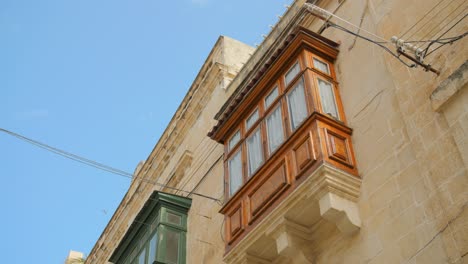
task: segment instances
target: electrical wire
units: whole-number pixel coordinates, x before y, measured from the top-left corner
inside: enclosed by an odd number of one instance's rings
[[[445,43],[438,47],[428,53],[429,48],[435,43],[436,43],[435,41],[428,44],[424,51],[424,56],[427,57],[441,47],[447,44],[450,44],[464,37],[467,33],[465,31],[465,33],[459,36],[459,38],[449,42]],[[437,40],[444,36],[446,34],[456,26],[468,16],[468,14],[466,14],[461,18],[453,25],[443,33],[441,34]]]
[[[124,171],[80,156],[74,154],[51,146],[33,139],[24,136],[6,129],[0,128],[0,131],[26,142],[48,151],[61,156],[80,163],[88,166],[96,168],[100,170],[108,172],[124,177],[138,180],[158,186],[185,193],[201,197],[212,200],[219,204],[223,204],[219,199],[202,194],[194,192],[184,190],[173,187],[154,181],[147,179],[139,178],[135,178],[133,174]]]
[[[467,34],[468,36],[468,32],[466,33],[465,33],[458,38],[453,40],[453,41],[448,42],[441,45],[432,50],[428,53],[427,52],[426,57],[430,55],[442,47],[447,44],[451,44],[456,41],[466,36]]]
[[[405,43],[429,43],[427,49],[423,52],[424,56],[427,56],[434,52],[441,47],[447,44],[450,44],[465,37],[468,33],[465,33],[457,36],[445,38],[441,38],[463,20],[467,15],[466,15],[461,19],[459,20],[447,30],[435,39],[430,39],[424,40],[425,36],[420,40],[413,40],[405,41]],[[400,58],[400,55],[403,55],[409,59],[413,60],[400,50],[396,53],[395,53],[384,45],[391,43],[387,41],[376,41],[370,38],[363,36],[359,32],[354,32],[341,26],[331,22],[327,19],[324,25],[324,29],[331,27],[341,30],[352,35],[370,42],[379,46],[406,66],[410,68],[416,67],[416,64],[411,64],[406,62]],[[317,7],[313,5],[310,6],[311,12],[317,14],[320,18],[320,14],[324,20],[323,13],[327,14],[347,23],[358,29],[368,33],[381,39],[383,38],[366,31],[359,27],[327,11]],[[410,30],[439,5],[445,0],[443,0],[426,13],[418,22],[407,30],[403,35],[407,34]],[[429,47],[436,43],[440,45],[440,46],[433,50],[427,53]],[[459,13],[448,23],[441,28],[443,29],[453,21],[457,17],[461,14]],[[443,10],[454,1],[450,2],[440,10],[435,15],[439,14]],[[463,3],[462,3],[455,8],[456,11]],[[452,13],[453,15],[453,11],[448,15],[449,17]],[[424,27],[427,23],[422,26]],[[432,32],[433,30],[429,31]]]
[[[407,67],[412,68],[416,66],[415,64],[409,64],[404,61],[396,54],[391,51],[388,47],[384,46],[382,42],[378,42],[366,37],[360,35],[349,30],[345,28],[330,22],[327,22],[329,27],[331,27],[336,28],[345,32],[353,35],[357,37],[368,41],[377,45],[383,49],[394,57]]]
[[[434,42],[438,43],[445,44],[448,42],[449,42],[454,39],[459,38],[459,37],[468,34],[466,33],[462,34],[457,36],[445,38],[436,39],[420,40],[415,40],[403,41],[406,43],[419,43],[430,42]]]
[[[464,4],[464,1],[463,1],[455,8],[445,17],[439,22],[434,22],[434,25],[431,30],[430,30],[420,39],[431,38],[432,38],[431,35],[434,36],[438,34],[441,31],[447,26],[451,24],[456,18],[466,10],[466,7],[463,9],[461,11],[445,24],[441,27],[440,27],[439,26],[454,13]],[[433,33],[435,29],[436,30],[439,28],[441,29],[439,31],[435,31],[435,33]]]
[[[423,17],[422,17],[414,24],[402,34],[400,38],[402,38],[403,39],[405,35],[411,31],[411,29],[412,29],[418,24],[431,12],[438,6],[443,2],[446,0],[441,0],[443,1],[440,1],[427,12],[426,13]]]
[[[427,25],[434,20],[437,16],[439,14],[444,10],[451,4],[456,0],[453,0],[447,4],[443,7],[429,19],[421,27],[410,35],[409,37],[408,35],[408,39],[411,39],[414,35],[420,31]]]
[[[377,43],[381,43],[390,43],[390,42],[382,37],[377,35],[362,28],[330,12],[315,5],[311,4],[306,4],[311,12],[314,13],[314,11],[319,13],[322,12],[343,22],[347,24],[376,38],[381,40],[383,41]],[[333,23],[331,23],[333,22],[326,21],[326,23],[332,24],[337,25]],[[372,40],[372,42],[376,42],[374,41]]]

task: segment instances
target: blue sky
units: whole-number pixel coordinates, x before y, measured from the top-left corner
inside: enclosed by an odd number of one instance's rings
[[[132,173],[140,160],[146,159],[178,106],[219,35],[230,36],[251,45],[262,42],[261,34],[268,34],[270,24],[274,24],[290,0],[269,1],[265,0],[246,1],[182,0],[166,1],[152,0],[1,0],[0,6],[0,128],[7,129],[71,152]],[[50,153],[0,132],[0,177],[2,181],[0,229],[2,236],[0,248],[3,263],[61,264],[71,249],[89,253],[129,186],[129,179],[97,170]]]

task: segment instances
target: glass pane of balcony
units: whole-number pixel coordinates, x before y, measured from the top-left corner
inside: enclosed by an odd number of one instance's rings
[[[242,184],[242,166],[241,153],[241,149],[240,149],[232,156],[228,163],[229,169],[229,181],[230,195],[234,194],[239,188]]]
[[[246,121],[246,130],[249,130],[255,123],[259,118],[259,113],[257,108],[249,117]]]
[[[284,139],[284,132],[283,128],[281,108],[281,104],[278,104],[278,105],[275,109],[266,119],[267,133],[269,151],[270,155],[273,152],[280,146]]]
[[[321,61],[315,58],[313,59],[314,67],[317,69],[329,75],[330,73],[329,67],[327,63]]]
[[[231,138],[229,141],[228,145],[228,149],[229,151],[232,150],[235,145],[239,142],[241,137],[240,130],[238,130]]]
[[[325,114],[328,114],[332,116],[337,119],[339,119],[339,117],[335,101],[335,98],[333,90],[333,85],[330,83],[326,81],[319,79],[318,80],[320,97],[321,99],[322,109]]]
[[[181,225],[182,223],[182,217],[179,215],[178,215],[168,212],[166,217],[167,222],[177,225]]]
[[[158,236],[157,232],[156,232],[151,239],[149,245],[149,256],[148,263],[152,263],[151,264],[156,260],[156,253],[158,240]]]
[[[146,247],[140,254],[138,260],[138,264],[145,264],[146,251]]]
[[[275,87],[270,93],[270,94],[267,95],[265,99],[265,108],[269,108],[269,107],[275,100],[278,96],[279,95],[278,88],[279,87]]]
[[[251,176],[260,166],[263,162],[263,156],[262,143],[260,130],[258,127],[257,130],[254,132],[252,134],[247,140],[247,144],[248,164],[249,176]]]
[[[166,232],[166,239],[167,237],[166,244],[166,261],[167,263],[176,264],[178,263],[179,243],[180,237],[180,233],[176,232],[169,229]]]
[[[286,74],[285,77],[285,82],[286,86],[291,83],[291,82],[297,75],[300,71],[300,67],[298,62],[296,62],[290,69]]]
[[[291,127],[293,131],[305,120],[308,114],[307,110],[305,94],[304,87],[304,83],[302,79],[301,79],[292,90],[291,90],[287,96],[289,113],[291,121]]]

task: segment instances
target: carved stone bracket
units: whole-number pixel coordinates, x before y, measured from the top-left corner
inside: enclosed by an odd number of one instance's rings
[[[288,262],[286,263],[312,263],[308,258],[306,253],[308,245],[312,242],[311,239],[312,238],[310,230],[306,227],[289,220],[283,217],[280,222],[276,225],[274,229],[267,230],[266,235],[274,239],[276,245],[276,249],[279,256],[275,261],[278,263]]]
[[[359,212],[356,204],[346,199],[342,198],[335,194],[331,193],[327,193],[319,200],[320,212],[321,216],[327,220],[336,224],[336,225],[340,231],[347,234],[351,234],[355,232],[359,229],[361,225],[361,221],[359,216]]]

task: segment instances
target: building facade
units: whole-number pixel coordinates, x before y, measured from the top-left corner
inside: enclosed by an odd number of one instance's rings
[[[78,252],[76,251],[70,250],[68,255],[64,262],[66,264],[73,264],[84,263],[85,257],[84,259],[84,255],[82,252]]]
[[[295,0],[261,44],[254,48],[227,37],[219,38],[164,133],[148,158],[138,170],[127,193],[87,259],[87,263],[321,263],[468,263],[468,135],[467,42],[463,37],[468,27],[465,20],[466,1],[336,0],[313,1]],[[402,42],[402,35],[411,40],[438,39],[431,42]],[[423,49],[428,46],[428,56],[422,60]],[[335,17],[321,11],[316,7],[330,11]],[[451,42],[435,51],[437,45]],[[389,40],[395,35],[395,46]],[[419,67],[407,67],[419,63]]]

